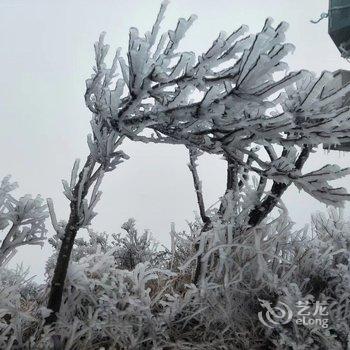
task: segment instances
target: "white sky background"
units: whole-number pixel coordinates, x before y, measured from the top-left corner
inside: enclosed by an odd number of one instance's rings
[[[87,153],[86,135],[89,131],[90,113],[84,105],[85,79],[90,76],[93,62],[93,45],[102,30],[107,32],[106,41],[111,47],[111,55],[119,45],[126,52],[129,26],[137,26],[141,32],[150,30],[160,5],[160,1],[82,0],[0,0],[0,55],[1,73],[0,96],[0,178],[11,173],[21,188],[15,194],[31,193],[53,198],[58,218],[67,219],[68,203],[62,193],[61,179],[68,179],[75,158],[84,159]],[[147,145],[127,142],[122,148],[131,158],[105,177],[102,185],[103,195],[97,209],[99,214],[94,221],[93,228],[111,233],[120,231],[120,225],[132,216],[137,220],[138,227],[152,229],[155,238],[168,244],[170,223],[175,221],[177,229],[186,229],[186,220],[193,220],[193,213],[197,208],[191,175],[187,167],[188,155],[183,146]],[[328,0],[191,0],[173,0],[169,5],[163,29],[175,26],[177,18],[197,14],[199,18],[188,33],[181,48],[194,51],[199,54],[208,48],[221,29],[229,32],[236,29],[242,24],[248,24],[252,33],[260,30],[267,16],[274,18],[276,26],[283,19],[291,24],[286,39],[297,47],[295,53],[287,59],[291,70],[305,68],[319,73],[323,70],[350,69],[350,64],[342,59],[327,33],[327,19],[314,26],[308,21],[317,17],[328,9]],[[200,162],[200,175],[203,181],[206,205],[212,205],[224,191],[226,170],[223,161],[216,157],[204,156]],[[289,209],[291,218],[300,226],[310,221],[310,215],[317,210],[324,210],[325,206],[292,187],[282,198]],[[31,272],[42,279],[45,261],[50,253],[50,248],[29,247],[20,250],[12,264],[23,261],[25,265],[31,265]],[[326,163],[336,163],[342,166],[349,166],[350,154],[343,155],[336,151],[326,155],[320,150],[308,163],[307,170],[319,168]],[[340,183],[350,189],[349,178]],[[48,221],[49,237],[54,233]]]

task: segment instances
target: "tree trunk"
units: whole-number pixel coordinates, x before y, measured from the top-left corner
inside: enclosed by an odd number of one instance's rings
[[[269,195],[249,213],[249,220],[248,222],[250,226],[254,227],[260,224],[274,208],[277,204],[284,192],[286,191],[290,184],[280,183],[275,181],[272,186],[271,190],[271,194]],[[312,149],[312,146],[304,145],[300,154],[298,158],[295,163],[295,170],[301,170],[309,156]]]
[[[227,172],[225,196],[227,195],[229,191],[232,191],[238,188],[238,177],[239,167],[237,163],[229,157],[228,156],[226,157],[227,163]],[[219,213],[221,217],[223,215],[227,205],[227,199],[228,198],[224,197],[221,202],[219,209]]]
[[[277,204],[283,194],[289,186],[289,184],[281,183],[274,182],[271,189],[271,194],[261,203],[252,210],[249,215],[249,219],[248,224],[253,227],[254,227],[261,223],[266,217],[274,208]]]
[[[47,308],[53,312],[45,319],[45,324],[51,324],[56,321],[61,305],[65,281],[72,251],[76,235],[80,227],[80,219],[78,211],[84,198],[85,198],[91,185],[96,179],[97,171],[92,175],[95,163],[91,155],[89,155],[82,170],[79,174],[79,179],[73,190],[73,198],[70,203],[70,214],[68,222],[66,226],[59,253],[56,263],[53,277],[51,283],[50,293]],[[81,189],[81,193],[79,197],[79,193]]]
[[[196,263],[195,274],[194,272],[193,283],[196,285],[198,285],[198,283],[201,277],[202,267],[202,254],[200,254],[197,258]],[[210,220],[206,222],[205,222],[200,234],[202,235],[205,232],[211,229],[211,222]],[[195,248],[197,252],[199,249],[199,243],[196,243]]]
[[[196,161],[198,158],[198,151],[193,148],[189,148],[190,161],[189,166],[190,171],[191,171],[198,204],[201,218],[204,225],[202,229],[200,234],[209,230],[211,226],[211,222],[210,218],[206,215],[201,183],[197,170],[197,166]],[[195,273],[193,279],[193,283],[197,285],[200,279],[202,266],[201,260],[202,256],[201,253],[197,258],[196,262],[196,266]],[[195,250],[198,251],[199,249],[199,243],[195,243]]]
[[[46,318],[46,324],[51,324],[56,321],[58,312],[59,312],[61,305],[65,281],[69,264],[70,258],[74,243],[75,238],[79,228],[78,223],[78,217],[77,213],[76,202],[75,201],[71,203],[71,212],[69,220],[67,224],[57,260],[51,284],[51,288],[47,308],[52,311],[50,315]]]

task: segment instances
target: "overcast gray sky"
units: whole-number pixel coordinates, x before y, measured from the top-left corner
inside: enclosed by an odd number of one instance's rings
[[[87,152],[86,135],[89,131],[90,114],[84,104],[85,79],[90,76],[93,63],[93,45],[102,30],[107,32],[106,41],[113,51],[120,46],[126,51],[129,26],[136,26],[142,31],[150,29],[159,7],[160,1],[82,0],[0,0],[1,77],[0,92],[0,151],[1,157],[0,178],[9,173],[21,185],[18,194],[32,193],[54,198],[58,218],[67,219],[68,203],[62,193],[61,180],[68,177],[75,158],[84,158]],[[97,208],[99,213],[93,224],[95,229],[112,233],[120,231],[120,225],[130,217],[137,219],[138,227],[151,229],[158,241],[168,243],[170,222],[174,221],[179,229],[186,229],[186,220],[193,219],[193,211],[197,209],[190,173],[187,168],[188,154],[181,146],[149,145],[126,142],[123,149],[131,158],[105,177],[102,187],[103,197]],[[243,24],[248,24],[252,32],[258,31],[262,26],[266,17],[274,17],[276,25],[283,20],[290,23],[287,40],[296,45],[296,52],[287,59],[292,70],[305,68],[319,73],[323,70],[350,69],[349,63],[342,59],[327,33],[327,20],[313,26],[309,21],[327,10],[329,0],[171,0],[163,28],[173,27],[178,17],[186,17],[193,13],[198,14],[198,19],[183,42],[183,48],[200,53],[207,49],[220,30],[231,31]],[[203,181],[206,204],[211,205],[223,193],[225,181],[225,170],[223,162],[216,157],[204,156],[200,162],[200,171]],[[326,207],[292,187],[283,198],[294,221],[300,226],[310,221],[310,214]],[[35,247],[20,250],[13,263],[22,262],[31,266],[32,272],[42,278],[45,260],[51,251]],[[342,166],[349,166],[350,156],[332,152],[328,156],[321,151],[310,160],[306,169],[315,169],[326,163],[336,163]],[[48,222],[49,235],[54,234]],[[349,188],[347,179],[341,183]]]

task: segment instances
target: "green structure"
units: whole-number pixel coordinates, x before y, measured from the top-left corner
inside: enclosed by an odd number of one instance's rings
[[[332,84],[332,87],[330,87],[330,93],[333,89],[335,91],[348,84],[350,84],[350,71],[346,70],[338,70],[334,72],[334,80]],[[337,145],[324,145],[325,149],[342,151],[346,151],[346,152],[350,151],[350,142],[342,142],[341,144]],[[340,105],[345,106],[350,106],[350,93],[347,93],[339,102]]]
[[[350,58],[350,0],[330,0],[329,5],[329,10],[328,14],[329,22],[329,34],[341,53],[343,57]]]
[[[350,58],[350,0],[329,0],[329,10],[328,14],[329,24],[328,31],[330,36],[344,58]],[[339,70],[335,72],[334,78],[336,79],[335,86],[339,88],[350,83],[350,71],[344,70]],[[350,142],[344,142],[337,146],[331,145],[326,145],[323,147],[333,150],[346,151],[350,151]],[[347,94],[342,101],[342,105],[346,106],[346,105],[350,106],[350,94]]]

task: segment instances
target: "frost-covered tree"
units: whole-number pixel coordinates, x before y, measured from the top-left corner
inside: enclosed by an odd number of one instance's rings
[[[261,32],[255,35],[246,35],[247,27],[243,26],[230,35],[220,34],[208,51],[197,57],[193,52],[183,52],[178,49],[181,40],[194,21],[195,15],[187,19],[180,19],[176,28],[159,36],[160,27],[167,3],[162,6],[151,32],[142,37],[134,27],[130,31],[129,48],[126,62],[118,49],[112,68],[116,69],[116,60],[120,63],[122,78],[118,79],[115,85],[106,86],[104,77],[106,68],[101,68],[87,83],[86,103],[92,112],[104,117],[113,129],[121,132],[131,139],[146,142],[181,143],[192,149],[223,155],[227,161],[227,194],[236,195],[244,185],[239,176],[246,178],[251,171],[259,175],[259,184],[255,199],[251,198],[245,224],[256,226],[272,211],[291,182],[325,204],[339,205],[348,198],[345,189],[331,187],[328,182],[350,173],[348,169],[341,169],[337,166],[329,165],[308,174],[302,174],[302,168],[310,153],[320,144],[338,143],[349,138],[349,107],[340,105],[342,97],[350,90],[350,86],[337,90],[332,85],[333,74],[325,71],[319,78],[307,71],[292,72],[287,75],[288,66],[283,60],[288,53],[294,49],[293,45],[284,42],[287,23],[282,23],[274,29],[271,19],[267,20]],[[210,226],[210,218],[206,215],[199,189],[199,176],[194,179],[202,221]],[[105,56],[108,48],[100,37],[100,56]],[[141,133],[147,128],[153,130],[155,135],[148,137]],[[224,215],[225,205],[219,210]],[[267,180],[273,181],[270,187]]]
[[[14,345],[23,346],[22,339],[23,334],[27,332],[31,329],[33,318],[30,314],[38,306],[38,286],[28,278],[28,272],[22,266],[18,266],[14,271],[8,268],[8,263],[13,256],[17,253],[18,248],[23,246],[38,245],[43,246],[46,236],[45,222],[48,215],[47,207],[43,199],[39,195],[34,198],[28,194],[17,199],[13,196],[12,192],[18,187],[17,183],[11,181],[10,176],[5,176],[0,183],[0,349],[11,349]]]
[[[243,26],[229,35],[222,32],[207,51],[196,57],[195,53],[180,51],[180,43],[196,17],[180,18],[175,29],[160,33],[160,28],[168,2],[164,1],[151,31],[141,36],[136,28],[131,28],[126,60],[117,49],[111,68],[104,63],[109,47],[104,42],[104,32],[95,46],[96,64],[92,76],[86,83],[85,101],[92,114],[92,135],[88,137],[89,154],[79,174],[79,163],[74,164],[70,182],[64,181],[64,192],[70,203],[70,215],[67,223],[57,223],[52,202],[48,201],[52,221],[58,235],[62,241],[52,281],[48,307],[52,312],[47,322],[53,322],[60,308],[65,279],[71,253],[78,230],[89,225],[94,215],[93,210],[101,195],[99,188],[104,173],[112,170],[127,156],[117,148],[125,137],[135,141],[186,145],[190,153],[190,165],[203,225],[199,231],[200,238],[195,246],[197,262],[193,282],[205,281],[207,263],[217,264],[219,256],[207,253],[216,238],[207,238],[217,232],[216,225],[224,225],[226,244],[231,244],[236,233],[257,228],[279,203],[282,195],[292,183],[324,203],[339,206],[349,197],[344,188],[333,188],[328,182],[349,174],[350,169],[341,169],[335,165],[328,165],[306,174],[302,170],[310,154],[321,144],[336,144],[350,138],[350,107],[341,105],[342,97],[350,91],[350,85],[339,89],[334,88],[332,72],[323,72],[319,78],[309,71],[288,72],[288,66],[283,60],[295,48],[285,41],[286,22],[274,27],[271,19],[267,19],[260,33],[247,35],[248,27]],[[227,186],[220,208],[211,214],[204,206],[200,180],[196,168],[196,160],[200,152],[222,155],[227,163]],[[257,185],[251,190],[252,173]]]
[[[70,213],[68,221],[57,221],[53,203],[51,199],[47,200],[52,223],[57,235],[62,241],[60,247],[55,270],[52,280],[51,289],[48,304],[48,309],[55,311],[46,319],[49,323],[55,320],[56,314],[60,308],[63,290],[69,262],[76,235],[80,228],[88,227],[96,213],[93,211],[102,193],[99,189],[104,174],[112,170],[128,156],[121,151],[116,150],[122,141],[123,136],[113,130],[109,130],[104,126],[105,122],[100,116],[94,116],[90,123],[94,134],[88,136],[88,144],[91,151],[79,173],[79,160],[75,161],[71,174],[70,182],[63,180],[64,194],[70,202]],[[99,59],[97,56],[97,66],[99,66]],[[89,199],[86,197],[90,195]]]
[[[47,231],[45,227],[45,220],[48,216],[47,207],[40,195],[33,199],[31,195],[26,195],[16,200],[10,193],[17,188],[17,183],[10,182],[10,176],[5,176],[0,183],[0,228],[1,232],[0,241],[0,267],[5,265],[16,253],[18,247],[26,245],[38,245],[43,246],[45,237]]]

